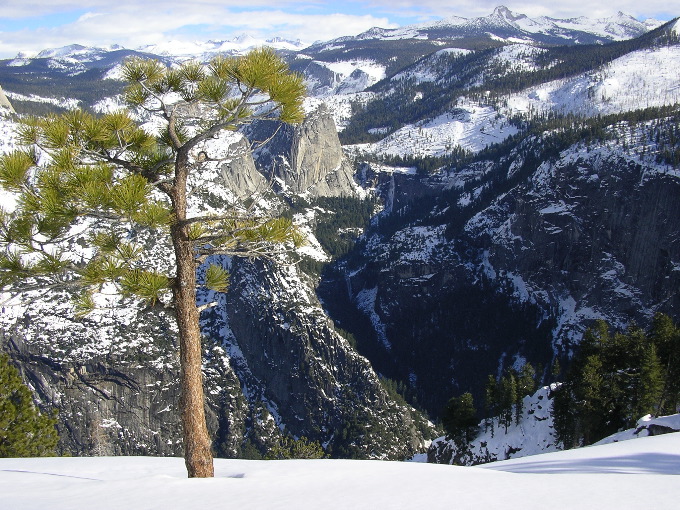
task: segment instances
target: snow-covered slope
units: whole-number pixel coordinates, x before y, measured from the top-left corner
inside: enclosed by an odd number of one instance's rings
[[[408,124],[376,143],[347,146],[348,150],[380,155],[399,156],[445,156],[456,148],[462,148],[469,151],[476,152],[491,144],[500,142],[506,138],[517,133],[517,128],[510,124],[507,118],[498,115],[492,107],[484,106],[470,102],[461,102],[456,108],[431,120],[412,124]]]
[[[335,82],[333,87],[320,90],[316,95],[320,96],[343,95],[361,92],[385,77],[385,66],[370,60],[351,60],[349,61],[339,61],[331,62],[315,61],[316,64],[326,68],[333,73]],[[314,90],[314,84],[309,82],[308,87]]]
[[[552,405],[551,388],[546,386],[540,389],[531,396],[526,396],[523,400],[523,410],[519,420],[506,426],[502,425],[497,418],[482,421],[479,425],[479,432],[466,452],[458,452],[453,441],[447,441],[445,437],[437,438],[432,444],[428,453],[428,462],[444,462],[449,464],[470,465],[482,464],[499,460],[524,457],[549,452],[557,451],[561,449],[555,437],[551,411]]]
[[[212,479],[186,479],[182,459],[141,457],[93,458],[0,459],[0,492],[3,496],[2,508],[29,510],[90,509],[114,510],[137,508],[170,510],[190,508],[238,508],[252,510],[292,509],[307,510],[322,508],[331,510],[388,508],[392,510],[443,509],[503,508],[509,510],[544,510],[547,504],[553,510],[572,510],[576,508],[599,508],[671,510],[680,498],[680,456],[680,433],[641,440],[561,452],[496,463],[481,467],[457,467],[425,464],[370,461],[317,460],[261,461],[216,460],[216,477]]]
[[[507,426],[503,425],[498,418],[483,420],[479,423],[478,432],[466,451],[458,451],[454,441],[441,437],[433,441],[428,452],[427,459],[421,455],[416,456],[413,460],[462,465],[474,465],[492,463],[499,461],[528,457],[563,450],[563,446],[556,438],[552,413],[552,399],[556,384],[538,389],[533,395],[523,397],[523,409],[518,421],[514,421]],[[614,434],[595,444],[600,445],[642,438],[675,432],[680,432],[680,413],[669,416],[653,417],[648,415],[640,419],[636,427],[631,429]]]
[[[379,155],[444,156],[457,146],[475,153],[494,143],[500,142],[517,133],[517,128],[509,120],[518,116],[529,119],[550,114],[592,116],[626,112],[680,103],[680,86],[676,72],[680,64],[680,45],[674,44],[655,46],[630,52],[585,72],[563,79],[547,81],[510,94],[493,92],[494,82],[509,75],[520,76],[524,73],[545,72],[556,63],[538,63],[547,50],[523,44],[512,44],[491,52],[484,60],[456,60],[470,53],[460,50],[442,50],[427,57],[392,77],[389,86],[383,86],[383,93],[396,102],[391,96],[399,95],[403,110],[420,108],[422,120],[406,123],[400,128],[376,125],[367,130],[370,135],[387,135],[378,142],[347,147],[355,151]],[[460,89],[460,95],[452,95],[444,113],[428,113],[428,102],[436,101],[439,94],[449,94],[450,82]],[[487,85],[493,90],[480,94]],[[375,101],[379,96],[375,94],[367,99]],[[428,90],[432,82],[434,93]]]
[[[619,432],[601,440],[594,444],[601,445],[656,435],[674,432],[680,432],[680,413],[668,416],[653,417],[649,414],[637,421],[636,427],[623,431]]]
[[[677,70],[680,66],[680,45],[635,51],[617,59],[591,72],[564,80],[551,81],[508,96],[506,113],[544,113],[551,111],[565,114],[570,113],[592,116],[599,114],[615,113],[649,107],[667,105],[680,102],[680,87]]]

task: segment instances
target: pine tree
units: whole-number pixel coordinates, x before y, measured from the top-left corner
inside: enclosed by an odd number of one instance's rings
[[[468,391],[462,395],[450,399],[444,409],[442,416],[442,423],[449,437],[454,439],[460,451],[466,448],[477,432],[478,419],[473,397]]]
[[[663,368],[658,356],[656,346],[650,342],[645,346],[641,361],[638,391],[637,406],[634,408],[632,418],[636,419],[647,414],[658,414],[658,405],[664,386]]]
[[[489,420],[491,427],[491,434],[494,438],[494,421],[495,417],[498,413],[498,385],[495,377],[490,373],[487,378],[487,383],[485,387],[485,410],[487,417],[486,423],[488,427]]]
[[[239,58],[216,57],[207,67],[193,61],[171,69],[154,60],[132,59],[123,66],[123,75],[129,84],[124,94],[128,105],[163,127],[152,133],[142,128],[131,111],[123,110],[97,117],[78,110],[60,116],[27,119],[21,128],[19,138],[25,147],[0,158],[0,185],[17,195],[15,211],[0,211],[0,286],[79,288],[77,311],[83,314],[93,310],[96,294],[106,285],[114,285],[122,295],[142,299],[150,305],[165,304],[174,308],[179,331],[180,355],[180,408],[186,466],[190,477],[213,476],[211,444],[205,421],[202,379],[202,354],[196,291],[197,284],[219,292],[227,290],[229,273],[209,257],[219,255],[274,258],[277,252],[302,240],[289,219],[255,215],[252,209],[236,206],[218,214],[190,215],[188,202],[195,189],[192,179],[202,163],[197,151],[203,143],[225,130],[232,130],[260,118],[292,123],[301,121],[304,82],[272,50],[260,49]],[[156,236],[159,245],[167,247],[167,259],[175,262],[167,272],[150,265],[143,246],[132,241],[141,235]],[[77,259],[62,247],[73,234],[73,227],[88,228],[91,254]],[[197,282],[197,267],[207,265],[202,282]]]
[[[583,437],[584,444],[590,444],[600,428],[602,420],[606,418],[602,415],[606,412],[608,406],[605,405],[603,393],[604,381],[602,373],[602,363],[600,358],[596,355],[591,355],[586,359],[575,389],[577,413],[579,417],[577,428],[577,437]]]
[[[515,407],[515,420],[516,424],[519,424],[523,409],[523,401],[525,396],[533,394],[536,390],[536,371],[531,363],[527,362],[522,368],[517,379],[517,387]]]
[[[25,457],[48,456],[54,455],[58,440],[58,435],[55,427],[57,419],[46,414],[41,414],[34,404],[31,392],[23,382],[16,368],[10,364],[8,355],[0,352],[0,457]]]
[[[513,420],[513,409],[517,400],[517,379],[512,371],[511,371],[501,378],[499,386],[499,396],[500,394],[499,409],[500,422],[504,425],[506,434],[508,432],[508,428]]]
[[[656,347],[661,362],[663,366],[664,377],[664,383],[657,406],[658,412],[661,414],[676,412],[677,405],[680,404],[680,330],[676,327],[668,316],[663,314],[657,314],[654,319],[650,334],[650,336]]]
[[[562,373],[562,368],[558,358],[556,356],[552,365],[551,372],[552,381],[554,382],[559,381],[559,379]]]

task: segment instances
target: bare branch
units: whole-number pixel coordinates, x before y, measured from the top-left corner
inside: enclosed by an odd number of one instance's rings
[[[214,307],[218,305],[218,303],[217,301],[214,301],[207,303],[197,307],[197,309],[199,313],[207,309]]]
[[[250,150],[253,151],[262,146],[268,143],[277,135],[280,130],[283,124],[279,124],[276,128],[273,134],[264,140],[263,141],[259,141],[255,140],[251,142],[250,143]]]

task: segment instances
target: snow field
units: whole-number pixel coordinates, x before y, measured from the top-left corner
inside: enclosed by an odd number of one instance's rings
[[[253,461],[219,459],[215,461],[216,477],[212,479],[187,479],[182,458],[122,457],[17,459],[0,459],[0,491],[3,495],[2,507],[8,510],[113,509],[137,508],[170,510],[191,508],[271,510],[276,509],[388,509],[392,510],[501,508],[509,510],[629,509],[650,508],[661,510],[675,508],[680,494],[680,435],[676,433],[633,441],[547,454],[496,463],[481,467],[458,467],[428,464],[373,461],[327,460]]]
[[[470,103],[466,103],[459,106],[454,110],[429,121],[406,125],[400,129],[376,143],[347,146],[351,150],[357,150],[385,156],[445,156],[458,146],[476,153],[492,143],[497,143],[510,136],[517,133],[517,129],[509,123],[492,108]]]

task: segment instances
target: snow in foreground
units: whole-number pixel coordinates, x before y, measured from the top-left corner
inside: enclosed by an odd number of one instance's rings
[[[680,432],[666,435],[522,458],[475,467],[372,461],[326,460],[266,461],[216,460],[216,477],[212,479],[186,479],[182,459],[137,457],[20,459],[0,459],[0,506],[3,510],[58,509],[232,509],[402,509],[501,508],[505,510],[522,509],[675,509],[680,495]]]

